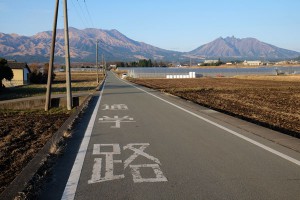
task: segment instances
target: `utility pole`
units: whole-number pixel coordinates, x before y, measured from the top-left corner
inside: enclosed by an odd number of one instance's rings
[[[102,65],[103,73],[104,77],[105,75],[106,71],[105,73],[104,59],[104,55],[102,53]]]
[[[64,0],[64,26],[65,44],[65,53],[66,71],[66,81],[67,99],[67,109],[70,110],[72,109],[72,100],[71,83],[71,79],[70,64],[70,60],[69,43],[69,38],[68,21],[67,4],[67,0]]]
[[[103,53],[102,55],[102,74],[104,78],[105,75],[105,71],[106,69],[103,63]]]
[[[97,83],[99,83],[99,72],[98,59],[98,46],[99,40],[97,40],[96,43],[96,61],[97,75]]]
[[[54,17],[53,27],[52,38],[52,43],[51,48],[49,65],[48,72],[47,89],[46,96],[45,111],[47,111],[50,109],[51,105],[51,97],[52,79],[53,67],[54,61],[55,45],[56,35],[57,23],[59,4],[59,0],[56,0],[55,12]]]
[[[106,75],[106,73],[107,69],[106,71],[107,65],[105,58],[104,59],[104,63],[105,73]]]

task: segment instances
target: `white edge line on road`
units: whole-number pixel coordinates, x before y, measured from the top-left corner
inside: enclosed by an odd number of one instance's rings
[[[73,166],[67,183],[62,197],[61,199],[64,200],[72,200],[74,199],[78,184],[83,164],[88,147],[94,125],[95,119],[96,121],[96,116],[99,108],[105,84],[105,80],[104,79],[104,84],[93,112],[87,128],[82,141]]]
[[[175,104],[168,101],[151,93],[136,86],[131,83],[130,83],[119,78],[119,79],[125,83],[142,91],[162,101],[190,114],[206,122],[215,126],[232,134],[255,145],[278,156],[291,162],[299,166],[300,166],[300,161],[293,158],[278,151],[271,148],[256,141],[249,138],[234,131],[227,128],[208,119],[198,115]]]

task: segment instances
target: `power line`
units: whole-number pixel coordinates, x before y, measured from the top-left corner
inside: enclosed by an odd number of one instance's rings
[[[87,2],[86,4],[85,0],[84,1],[85,7],[91,22],[93,28],[95,28],[92,17],[91,16],[91,15],[87,6]]]
[[[84,9],[81,3],[77,0],[77,4],[73,2],[75,1],[73,0],[71,0],[71,2],[73,6],[77,16],[80,18],[82,25],[86,28],[95,28],[92,16],[90,11],[85,0],[83,0],[84,5]]]
[[[84,18],[88,23],[90,26],[89,22],[88,18],[87,18],[85,13],[81,5],[78,0],[77,1],[77,2],[84,17]]]
[[[88,27],[86,23],[83,19],[81,12],[79,12],[77,7],[76,7],[74,2],[72,1],[74,0],[71,0],[72,4],[76,11],[76,12],[80,19],[85,28],[87,28]]]

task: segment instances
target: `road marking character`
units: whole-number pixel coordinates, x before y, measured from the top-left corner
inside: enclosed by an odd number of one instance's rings
[[[115,104],[111,105],[105,104],[102,106],[105,107],[101,110],[129,110],[127,105],[123,104]]]
[[[121,149],[119,144],[94,144],[93,155],[104,155],[105,163],[105,171],[104,176],[101,176],[102,164],[103,158],[95,158],[91,178],[88,182],[88,184],[101,183],[101,182],[117,180],[118,179],[124,179],[126,175],[122,174],[116,175],[114,173],[114,168],[115,164],[121,165],[122,163],[124,166],[123,168],[124,172],[129,165],[130,170],[134,183],[157,182],[164,182],[168,181],[164,175],[160,167],[161,163],[158,159],[153,156],[149,155],[148,153],[144,152],[146,148],[151,145],[148,143],[131,143],[123,147],[123,151],[132,150],[134,153],[131,155],[123,162],[120,160],[114,160],[113,157],[115,155],[121,155]],[[133,165],[131,164],[138,156],[142,156],[156,163],[154,164],[139,164]],[[142,168],[151,168],[155,175],[155,177],[147,178],[142,177],[141,172]],[[111,151],[103,151],[102,149],[106,147],[110,147]]]
[[[112,117],[104,116],[101,118],[99,118],[99,122],[102,123],[115,123],[115,125],[113,126],[110,127],[112,128],[119,128],[121,127],[121,123],[135,122],[134,119],[128,116],[120,117],[116,116]]]

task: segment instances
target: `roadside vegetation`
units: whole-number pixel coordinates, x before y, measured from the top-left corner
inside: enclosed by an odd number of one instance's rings
[[[132,82],[172,94],[210,108],[230,114],[256,123],[294,136],[300,138],[300,76],[242,76],[233,78],[211,78],[185,79],[128,79]]]

